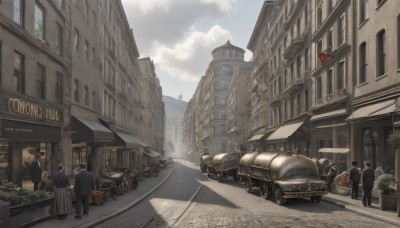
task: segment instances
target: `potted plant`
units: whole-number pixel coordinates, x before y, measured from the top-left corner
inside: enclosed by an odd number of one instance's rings
[[[394,186],[394,176],[390,174],[381,174],[375,182],[375,188],[379,189],[380,192],[379,199],[381,210],[396,210],[397,206],[397,202],[395,197],[394,196],[395,191]],[[393,182],[393,186],[391,186],[392,184]]]
[[[395,168],[396,186],[396,190],[397,196],[400,195],[400,169],[400,132],[399,130],[395,130],[389,137],[389,141],[391,145],[392,145],[395,152]],[[397,197],[397,206],[398,204],[397,211],[397,216],[400,217],[400,197]]]

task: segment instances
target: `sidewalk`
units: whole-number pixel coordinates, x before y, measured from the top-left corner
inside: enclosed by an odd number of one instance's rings
[[[375,199],[372,200],[372,207],[364,207],[362,203],[361,198],[357,200],[353,199],[349,196],[330,193],[322,197],[322,201],[334,204],[342,207],[348,210],[368,217],[385,222],[395,225],[400,227],[400,219],[395,211],[383,211],[380,209],[379,202]]]
[[[175,169],[173,164],[168,164],[166,168],[161,169],[158,177],[140,177],[139,180],[137,189],[131,191],[120,196],[116,196],[116,200],[110,198],[101,205],[91,205],[88,217],[83,215],[81,219],[74,218],[74,213],[69,214],[68,217],[63,220],[58,220],[58,217],[53,217],[49,215],[46,215],[41,218],[36,218],[36,220],[29,223],[17,226],[10,224],[10,227],[33,227],[40,228],[55,227],[59,228],[84,227],[91,227],[119,214],[122,213],[135,205],[145,198],[163,184]]]

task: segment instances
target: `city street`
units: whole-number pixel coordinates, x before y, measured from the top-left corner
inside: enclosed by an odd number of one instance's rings
[[[395,227],[395,226],[354,213],[332,204],[322,201],[317,204],[305,199],[291,200],[284,206],[279,206],[269,200],[263,200],[257,195],[257,191],[255,187],[253,194],[246,193],[241,183],[236,183],[230,177],[221,184],[213,178],[208,180],[207,176],[199,171],[199,167],[183,160],[179,160],[174,163],[176,169],[163,185],[139,204],[122,214],[95,227]]]

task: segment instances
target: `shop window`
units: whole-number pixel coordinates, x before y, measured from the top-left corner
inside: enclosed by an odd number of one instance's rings
[[[78,168],[79,170],[79,165],[82,163],[87,163],[88,159],[87,159],[90,152],[90,147],[73,147],[73,161],[72,168],[76,171]]]
[[[361,159],[364,161],[368,161],[372,162],[372,167],[376,168],[376,158],[377,144],[378,136],[374,128],[363,128],[362,131],[362,150]]]
[[[389,141],[390,136],[393,132],[393,127],[391,126],[388,126],[384,127],[384,143],[383,154],[378,159],[377,166],[382,165],[382,167],[385,173],[387,173],[394,174],[395,170],[395,151]]]
[[[9,147],[7,142],[0,142],[0,185],[1,185],[8,181],[9,177]]]
[[[104,163],[106,171],[107,170],[112,170],[117,167],[117,149],[108,149],[105,154],[105,159]]]

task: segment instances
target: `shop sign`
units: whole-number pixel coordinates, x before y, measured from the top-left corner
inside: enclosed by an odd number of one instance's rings
[[[45,125],[31,123],[2,119],[0,126],[1,137],[4,138],[14,140],[32,140],[46,142],[55,142],[61,140],[61,127]]]
[[[62,111],[58,109],[51,107],[47,107],[42,104],[29,101],[20,98],[16,98],[3,96],[1,98],[1,110],[14,114],[15,114],[36,119],[51,121],[62,122]]]

